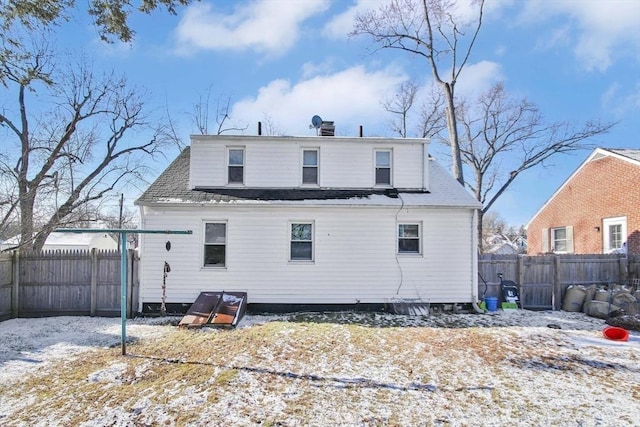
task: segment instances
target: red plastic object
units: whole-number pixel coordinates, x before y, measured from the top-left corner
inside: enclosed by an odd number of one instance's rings
[[[626,329],[619,327],[609,326],[604,328],[603,335],[608,339],[616,341],[628,341],[629,333]]]

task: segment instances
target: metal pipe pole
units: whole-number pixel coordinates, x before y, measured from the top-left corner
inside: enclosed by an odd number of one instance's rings
[[[127,279],[126,281],[127,266],[126,233],[124,231],[120,233],[121,266],[121,341],[122,355],[126,355],[126,314],[127,300],[126,296],[127,290]]]

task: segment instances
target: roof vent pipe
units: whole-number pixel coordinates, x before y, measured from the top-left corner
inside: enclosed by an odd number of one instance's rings
[[[363,127],[361,124],[359,127],[359,137],[362,138],[363,136]]]
[[[261,136],[262,134],[262,124],[259,120],[258,125],[258,136]]]

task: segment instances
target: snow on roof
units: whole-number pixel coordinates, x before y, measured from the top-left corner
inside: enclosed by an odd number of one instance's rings
[[[45,241],[45,245],[56,246],[89,246],[95,239],[103,236],[102,234],[94,233],[73,233],[51,232]],[[20,235],[9,238],[3,244],[5,245],[18,245],[20,242]]]

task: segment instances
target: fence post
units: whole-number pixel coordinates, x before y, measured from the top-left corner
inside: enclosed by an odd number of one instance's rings
[[[90,316],[93,317],[96,315],[97,303],[97,292],[98,272],[98,268],[97,249],[92,247],[91,252],[91,281],[90,304]]]
[[[524,289],[524,255],[518,255],[517,272],[518,279],[520,304],[520,308],[524,308],[524,298],[525,294]]]
[[[627,284],[629,283],[628,270],[628,258],[626,254],[619,254],[618,257],[620,284]]]
[[[560,280],[560,269],[561,267],[560,256],[556,254],[554,257],[553,287],[552,304],[552,310],[555,311],[560,310],[561,304],[562,292],[562,288]]]
[[[17,318],[19,315],[19,277],[20,261],[19,250],[13,250],[13,266],[12,277],[13,281],[12,292],[12,305],[11,303],[12,318]]]

